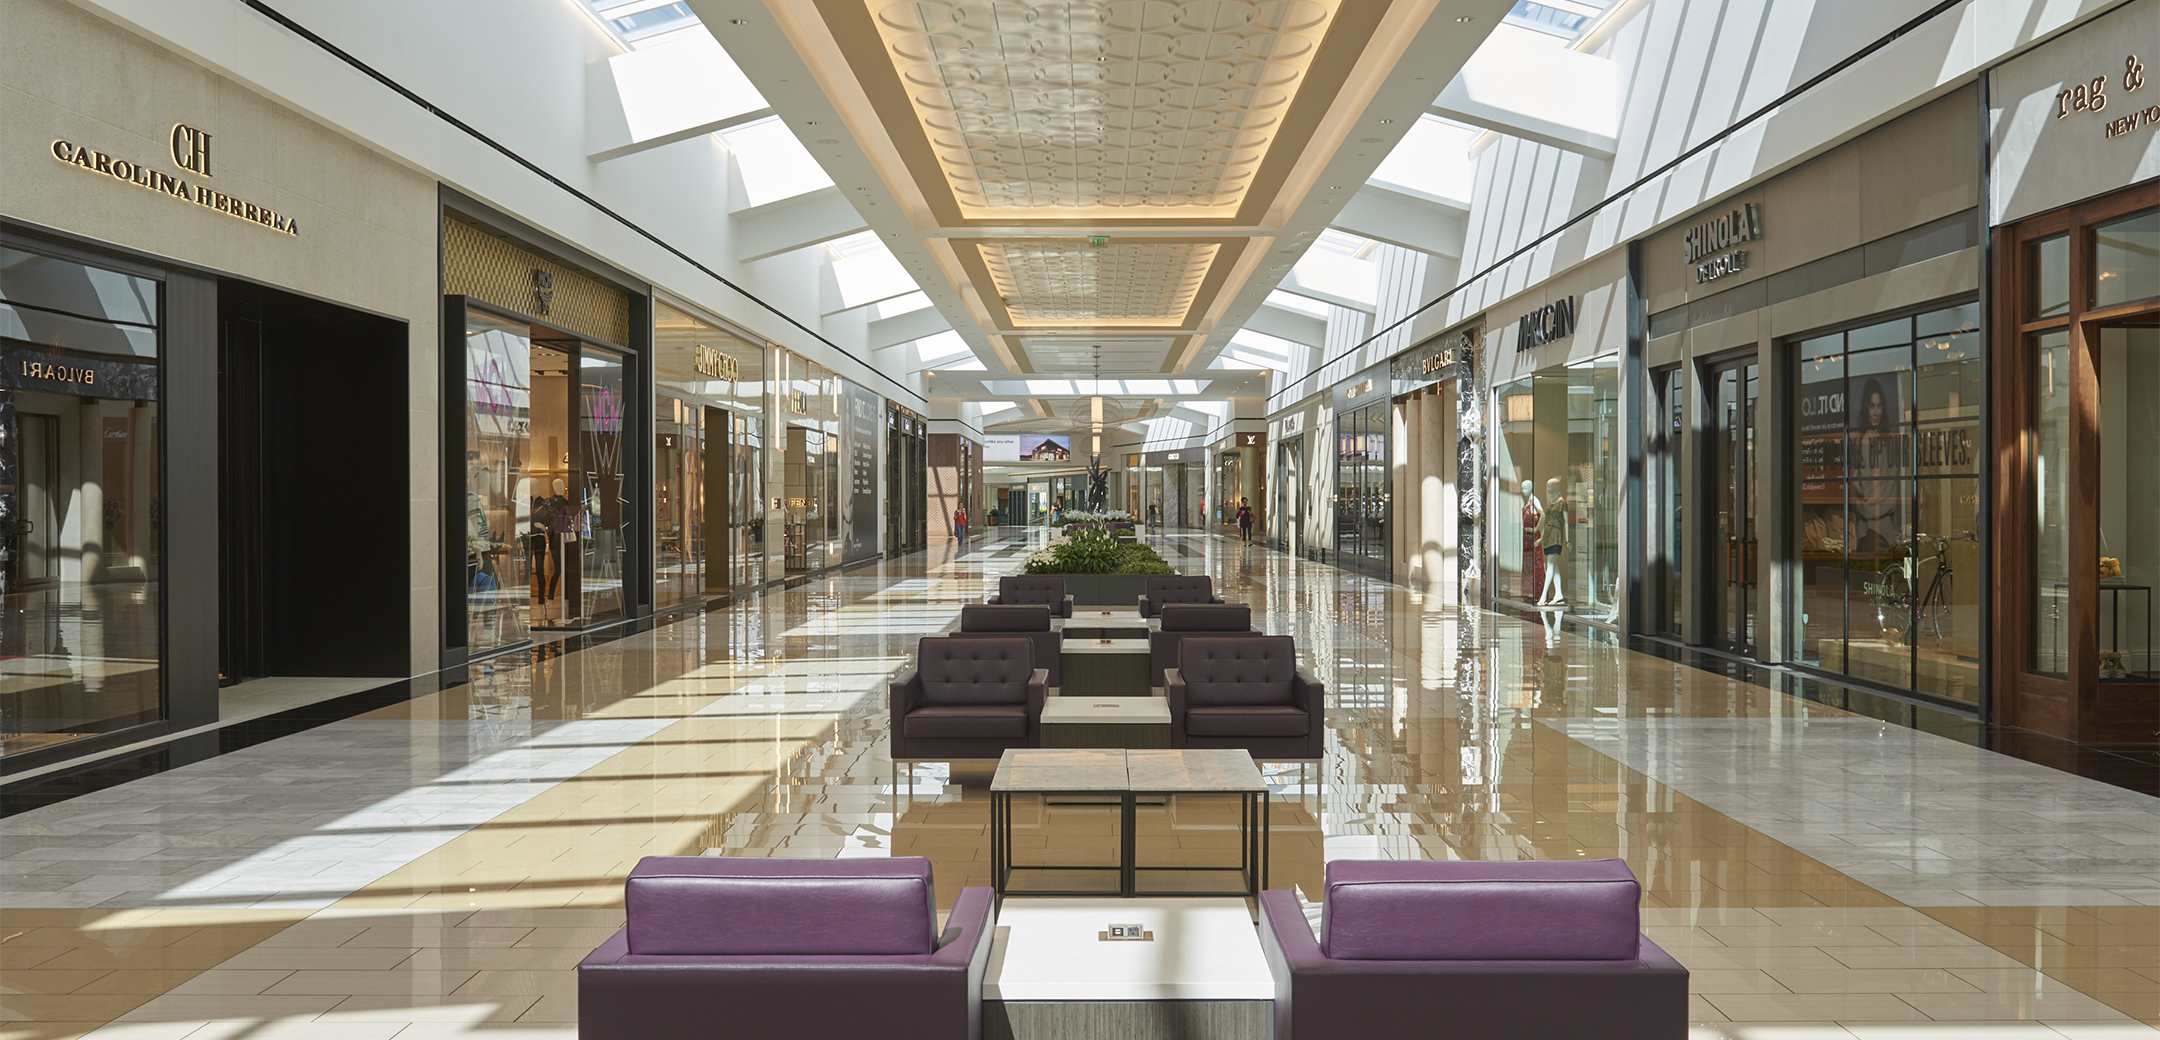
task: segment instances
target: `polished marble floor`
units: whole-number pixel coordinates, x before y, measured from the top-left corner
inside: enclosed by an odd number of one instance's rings
[[[884,680],[1024,556],[1028,533],[1003,530],[961,555],[949,545],[740,602],[636,635],[498,660],[462,686],[0,820],[0,1040],[574,1037],[573,964],[620,923],[620,877],[644,854],[931,857],[944,901],[989,877],[986,770],[887,759]],[[1330,857],[1625,858],[1645,882],[1647,931],[1692,969],[1696,1038],[2123,1038],[2155,1035],[2160,1021],[2160,800],[1568,634],[1535,621],[1441,608],[1400,587],[1210,535],[1171,535],[1158,543],[1180,570],[1207,572],[1267,630],[1297,635],[1303,664],[1328,684],[1329,757],[1319,765],[1271,764],[1274,885],[1313,894]],[[1138,834],[1143,860],[1167,866],[1235,862],[1235,809],[1192,798],[1144,814]],[[1114,821],[1104,806],[1056,803],[1019,812],[1015,845],[1069,862],[1110,861]]]

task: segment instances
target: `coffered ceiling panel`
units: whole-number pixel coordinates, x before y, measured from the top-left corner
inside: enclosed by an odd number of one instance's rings
[[[983,262],[1015,328],[1067,326],[1113,327],[1130,326],[1176,327],[1184,322],[1220,249],[1220,244],[1204,242],[1127,242],[1092,248],[1086,241],[978,242]]]
[[[1277,137],[1332,23],[1339,0],[1114,0],[1105,3],[1076,0],[866,0],[884,49],[962,214],[971,219],[1028,218],[1052,209],[1143,212],[1147,215],[1227,217],[1235,213]]]

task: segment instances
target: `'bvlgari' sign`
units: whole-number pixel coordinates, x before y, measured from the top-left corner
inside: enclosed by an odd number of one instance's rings
[[[187,180],[155,170],[145,164],[128,161],[88,147],[57,139],[51,146],[51,154],[58,161],[141,188],[194,204],[292,236],[298,236],[297,220],[269,209]],[[209,177],[210,135],[184,124],[175,126],[172,136],[172,150],[176,166]]]

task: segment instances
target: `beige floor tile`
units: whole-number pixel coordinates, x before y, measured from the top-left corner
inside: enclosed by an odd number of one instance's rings
[[[293,972],[263,992],[273,995],[355,995],[364,994],[437,996],[454,992],[474,975],[472,971],[395,969],[386,971],[300,970]]]
[[[1776,981],[1794,993],[1841,994],[1896,993],[1954,993],[1977,994],[1982,990],[1952,972],[1942,969],[1922,969],[1770,968],[1765,971]]]
[[[1734,1022],[1797,1022],[1876,1021],[1885,1022],[1925,1020],[1927,1016],[1895,995],[1879,993],[1842,994],[1756,994],[1711,994],[1705,998]]]
[[[2100,1020],[2127,1020],[2128,1016],[2085,994],[2073,992],[2035,993],[1994,992],[1979,994],[1949,994],[1915,993],[1903,997],[1931,1018],[1942,1021],[1996,1021],[2021,1019]]]

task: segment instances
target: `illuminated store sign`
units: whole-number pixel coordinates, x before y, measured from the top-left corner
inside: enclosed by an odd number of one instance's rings
[[[1577,298],[1570,296],[1518,318],[1517,352],[1524,351],[1571,336],[1576,328],[1578,315]]]
[[[739,380],[740,370],[739,363],[734,358],[703,344],[696,344],[692,365],[697,373],[721,380],[733,382]]]
[[[1747,269],[1748,259],[1746,250],[1734,250],[1705,261],[1706,257],[1729,250],[1734,246],[1760,239],[1763,234],[1761,207],[1750,203],[1688,230],[1683,240],[1685,261],[1695,265],[1695,282],[1700,285]]]
[[[56,139],[49,150],[56,160],[90,172],[193,204],[294,237],[299,234],[297,219],[199,184],[191,184],[183,177],[157,171],[144,164],[114,157],[102,151]],[[171,140],[174,164],[201,177],[210,177],[211,135],[183,124],[175,126]]]

